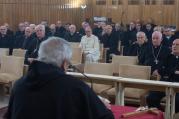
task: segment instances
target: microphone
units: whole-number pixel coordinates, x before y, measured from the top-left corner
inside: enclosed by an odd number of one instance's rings
[[[68,67],[72,69],[77,71],[78,73],[82,74],[85,78],[90,80],[90,85],[92,86],[90,86],[93,91],[93,83],[92,78],[91,80],[88,76],[75,66],[70,63],[69,62],[69,66]]]

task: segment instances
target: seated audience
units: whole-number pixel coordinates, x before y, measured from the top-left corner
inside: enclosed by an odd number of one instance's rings
[[[145,56],[146,50],[149,46],[147,42],[148,41],[144,32],[138,32],[136,36],[137,36],[137,41],[135,42],[131,45],[127,55],[130,56],[138,56],[138,62],[140,65],[144,65]]]
[[[157,76],[158,74],[158,70],[161,66],[162,68],[164,64],[164,62],[168,56],[169,56],[170,52],[169,48],[163,45],[162,42],[162,33],[158,31],[154,31],[156,32],[153,32],[152,37],[152,44],[146,49],[145,54],[144,65],[151,66],[151,72],[153,76]]]
[[[168,56],[164,63],[164,66],[162,67],[160,67],[159,71],[158,71],[161,78],[160,80],[164,81],[175,82],[179,82],[179,39],[177,39],[173,41],[172,49],[172,53]],[[160,102],[163,97],[165,97],[165,93],[164,92],[154,91],[150,91],[149,95],[147,97],[147,103],[149,107],[156,107],[160,109],[161,109],[161,107]],[[179,112],[179,95],[177,92],[176,96],[175,107],[175,111],[178,112]],[[167,74],[168,78],[164,78],[164,76],[166,76]]]
[[[7,35],[9,35],[13,36],[14,34],[14,33],[10,28],[8,23],[4,23],[4,26],[8,27],[7,28]]]
[[[80,42],[81,40],[81,35],[80,34],[76,32],[76,26],[72,24],[72,25],[69,26],[69,32],[66,32],[64,39],[68,41],[69,42]]]
[[[172,44],[175,39],[173,34],[172,33],[171,28],[167,27],[165,29],[164,27],[163,37],[163,41],[162,42],[164,46],[165,44],[165,46],[170,48],[171,49]]]
[[[47,37],[45,35],[45,26],[43,25],[37,25],[36,28],[35,27],[37,37],[33,39],[31,43],[30,44],[29,48],[27,50],[25,57],[25,63],[28,64],[32,62],[36,57],[37,59],[39,47],[41,43],[47,39]]]
[[[149,23],[148,22],[145,26],[145,27],[144,31],[147,37],[147,38],[151,44],[152,35],[153,31],[152,25]]]
[[[50,29],[48,25],[48,21],[46,20],[42,20],[40,24],[45,26],[45,36],[50,36]]]
[[[89,27],[88,26],[85,30],[86,35],[82,37],[80,44],[81,49],[82,47],[83,54],[85,61],[85,63],[98,62],[98,61],[100,57],[99,45],[99,41],[97,37],[96,36],[92,34],[92,29]]]
[[[7,32],[7,27],[5,26],[0,26],[0,48],[9,48],[9,53],[11,56],[13,47],[14,40],[12,35],[8,35]]]
[[[27,75],[18,80],[13,87],[9,103],[8,110],[5,116],[8,119],[67,119],[114,119],[112,112],[108,109],[105,106],[93,91],[82,81],[74,77],[64,74],[67,68],[71,59],[72,51],[69,43],[64,40],[56,37],[52,37],[47,40],[43,42],[40,46],[38,53],[39,55],[37,60],[32,62],[29,68]]]
[[[101,40],[102,33],[103,29],[102,30],[101,22],[98,22],[94,24],[93,33],[94,35],[98,37],[99,40]]]
[[[80,28],[79,33],[82,37],[83,36],[85,35],[85,31],[86,27],[89,27],[89,23],[85,22],[82,22],[82,28]]]
[[[106,32],[102,37],[102,41],[100,41],[104,44],[104,48],[108,48],[109,50],[107,52],[107,62],[109,62],[110,57],[112,54],[116,54],[116,55],[120,54],[118,50],[118,44],[119,40],[116,34],[114,34],[116,33],[112,31],[112,26],[111,25],[107,25],[106,28]]]
[[[59,35],[59,37],[64,38],[65,32],[66,34],[66,30],[62,25],[62,23],[59,19],[56,23],[56,31]]]
[[[24,35],[25,31],[25,27],[24,23],[19,23],[18,27],[18,31],[15,33],[15,37],[22,36]]]
[[[124,47],[123,51],[123,55],[127,55],[130,45],[134,44],[132,43],[136,41],[136,36],[137,32],[135,27],[135,23],[134,22],[130,22],[129,27],[125,33],[125,37],[124,38],[125,40],[123,42]]]
[[[48,36],[53,36],[60,37],[60,35],[56,30],[56,25],[55,24],[51,24],[49,28],[50,28],[50,31]]]
[[[30,27],[26,27],[25,30],[25,34],[22,36],[18,36],[15,40],[14,47],[12,48],[17,48],[28,49],[30,44],[31,44],[32,41],[34,37],[32,35],[32,31]]]

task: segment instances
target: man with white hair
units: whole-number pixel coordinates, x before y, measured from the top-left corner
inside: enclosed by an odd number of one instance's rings
[[[88,26],[85,30],[86,35],[82,37],[80,44],[80,46],[82,49],[85,61],[85,63],[87,63],[98,62],[98,61],[100,57],[99,45],[99,41],[97,37],[96,36],[92,34],[92,29],[89,27]]]
[[[151,71],[153,76],[157,76],[159,75],[158,73],[158,69],[164,65],[164,62],[170,53],[170,52],[169,48],[163,45],[162,42],[162,33],[158,31],[154,31],[156,32],[153,32],[152,37],[152,45],[150,45],[150,48],[149,46],[145,53],[145,57],[144,64],[145,65],[151,66]]]
[[[81,40],[81,35],[80,34],[76,32],[76,26],[73,24],[69,26],[69,32],[66,32],[65,37],[64,35],[64,39],[68,41],[69,42],[80,42]]]
[[[36,35],[37,37],[33,39],[33,40],[30,45],[26,53],[25,59],[25,63],[28,64],[32,62],[34,58],[37,58],[38,54],[39,47],[41,43],[42,42],[46,40],[47,38],[45,35],[45,26],[40,24],[41,25],[37,25],[35,29],[36,33]]]
[[[91,89],[82,81],[65,73],[71,59],[72,54],[72,50],[69,43],[61,38],[56,37],[52,37],[47,40],[41,43],[38,54],[39,54],[37,61],[33,61],[29,68],[29,70],[26,76],[18,80],[13,87],[9,103],[8,110],[5,116],[8,119],[68,119],[114,119],[114,118],[110,110],[108,110],[105,106]]]

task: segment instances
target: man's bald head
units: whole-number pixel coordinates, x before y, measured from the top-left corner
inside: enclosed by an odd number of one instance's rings
[[[162,33],[158,31],[154,31],[156,32],[153,32],[152,37],[152,43],[155,48],[156,45],[156,47],[161,45],[162,39]]]

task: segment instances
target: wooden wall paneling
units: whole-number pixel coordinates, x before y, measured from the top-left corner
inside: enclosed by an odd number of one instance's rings
[[[161,5],[151,5],[151,15],[150,13],[151,17],[152,19],[153,17],[154,22],[159,25],[162,25],[162,16],[163,18],[162,12]]]
[[[175,10],[176,14],[175,12],[175,23],[178,31],[179,29],[179,0],[176,0],[175,3],[176,3],[175,6],[176,9]]]
[[[143,11],[142,14],[142,19],[144,22],[148,20],[150,17],[151,19],[151,13],[152,15],[151,9],[151,5],[143,5],[142,10]]]
[[[178,12],[174,9],[177,9],[172,5],[163,5],[162,11],[163,19],[163,24],[170,25],[175,25],[175,16],[176,18],[175,14],[177,14],[174,12]]]
[[[96,5],[96,0],[0,0],[0,24],[7,22],[15,28],[16,28],[19,22],[23,21],[27,21],[38,24],[41,20],[48,20],[49,24],[54,23],[58,20],[60,20],[65,23],[67,22],[71,22],[75,24],[79,27],[81,27],[81,22],[86,18],[93,18],[93,16],[104,16],[112,18],[114,22],[121,22],[121,15],[123,12],[123,21],[124,23],[128,23],[132,20],[136,20],[138,18],[143,19],[145,22],[149,17],[153,18],[156,23],[156,24],[160,24],[175,25],[179,26],[179,1],[175,0],[176,4],[174,5],[163,5],[163,0],[159,0],[157,1],[157,5],[144,5],[144,0],[143,1],[142,0],[140,5],[128,5],[128,0],[123,0],[123,4],[121,5],[112,5],[112,0],[107,0],[107,4],[105,5]],[[83,11],[80,7],[81,4],[87,4],[87,8]],[[66,4],[70,4],[73,5],[69,8],[64,6]],[[79,4],[78,8],[70,8],[74,7],[78,2]]]
[[[139,7],[141,6],[137,5],[128,5],[127,16],[127,23],[129,23],[129,22],[140,18],[141,14],[140,16]]]

